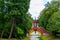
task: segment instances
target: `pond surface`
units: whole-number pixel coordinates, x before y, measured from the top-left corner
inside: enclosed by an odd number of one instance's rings
[[[40,39],[36,36],[32,36],[31,35],[30,40],[38,40]]]
[[[36,31],[32,32],[30,36],[30,40],[40,40],[41,33],[40,35],[37,31],[35,32]]]

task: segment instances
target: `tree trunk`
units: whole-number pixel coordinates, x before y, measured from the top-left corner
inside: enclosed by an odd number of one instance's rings
[[[0,38],[2,38],[0,40],[2,40],[2,39],[4,32],[5,28],[4,30],[5,26],[4,28],[4,22],[3,20],[2,31]]]
[[[9,40],[10,40],[13,30],[15,21],[15,17],[14,19],[13,17],[12,24],[10,32],[8,39]]]
[[[3,28],[1,35],[1,39],[0,40],[2,40],[2,38],[4,33],[4,29]]]

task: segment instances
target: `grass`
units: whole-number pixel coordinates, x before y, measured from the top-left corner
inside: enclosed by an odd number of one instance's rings
[[[9,39],[3,38],[2,40],[8,40]],[[10,40],[17,40],[17,39],[14,39],[14,38],[10,39]],[[0,39],[1,40],[1,39]]]
[[[45,40],[51,40],[53,38],[50,36],[42,36],[42,39]]]
[[[15,38],[13,38],[9,40],[20,40],[20,39],[15,39]],[[26,36],[24,39],[21,40],[29,40]],[[8,40],[9,39],[3,38],[2,40]],[[0,39],[1,40],[1,39]]]
[[[28,39],[30,38],[26,37],[22,40],[30,40]]]
[[[21,39],[12,38],[10,40],[19,40]],[[8,40],[7,38],[3,38],[2,40]],[[1,40],[1,39],[0,38],[0,40]]]
[[[60,40],[60,38],[58,38],[48,35],[50,36],[42,36],[42,39],[45,40]]]

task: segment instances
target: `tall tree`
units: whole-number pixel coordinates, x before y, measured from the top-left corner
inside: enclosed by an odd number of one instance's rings
[[[46,30],[46,26],[48,23],[49,18],[53,15],[54,12],[58,11],[58,8],[52,5],[51,7],[45,8],[43,10],[40,14],[39,21],[39,26],[41,26],[45,28]]]
[[[2,35],[3,37],[7,38],[7,37],[9,37],[9,40],[10,40],[11,37],[14,37],[15,38],[15,37],[18,37],[18,38],[23,37],[25,35],[26,36],[27,30],[29,30],[31,26],[32,23],[32,19],[30,15],[26,13],[28,12],[28,8],[29,8],[29,2],[30,2],[30,0],[0,0],[0,3],[1,5],[0,4],[1,12],[0,13],[1,15],[0,15],[1,18],[0,18],[0,25],[1,27],[0,27],[0,29],[2,29],[3,28],[3,29],[1,33],[1,30],[0,30],[0,34],[3,34],[4,33],[4,35]],[[2,27],[1,25],[3,25]],[[2,7],[3,6],[3,8]],[[3,19],[5,19],[3,20]],[[27,24],[29,24],[27,25]],[[3,27],[4,26],[4,28]],[[4,24],[4,25],[3,24]],[[4,31],[3,30],[4,30]],[[12,35],[13,34],[13,35]]]
[[[60,10],[60,1],[53,1],[51,3],[48,2],[48,3],[45,5],[45,7],[41,13],[39,17],[39,26],[41,26],[44,27],[46,29],[54,33],[53,34],[55,34],[58,33],[57,29],[60,30],[58,29],[59,26],[56,26],[56,24],[54,24],[59,22],[55,22],[59,20],[56,20],[58,18],[58,16],[60,16],[58,11]],[[57,15],[59,15],[57,16]],[[59,19],[60,20],[60,19]],[[56,20],[56,21],[55,20]]]
[[[3,28],[5,24],[6,20],[4,17],[5,15],[5,11],[4,7],[5,9],[4,1],[2,0],[0,0],[0,5],[1,3],[0,8],[0,25],[1,23],[0,30],[1,28],[0,33],[0,37],[2,38],[4,32],[4,28]]]
[[[56,12],[50,17],[50,20],[49,18],[48,23],[46,27],[46,29],[53,33],[53,35],[58,36],[60,36],[59,33],[60,35],[60,10]]]

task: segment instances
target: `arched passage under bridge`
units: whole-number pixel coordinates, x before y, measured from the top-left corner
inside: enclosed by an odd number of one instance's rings
[[[38,27],[38,23],[36,19],[35,21],[34,19],[32,27],[28,32],[27,34],[29,35],[27,35],[30,39],[31,40],[40,40],[41,39],[42,40],[42,36],[46,34],[46,32],[43,27]]]

